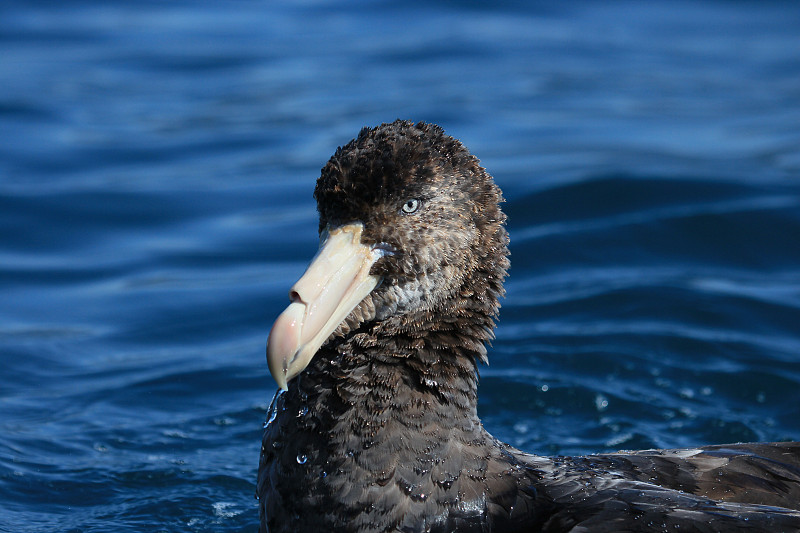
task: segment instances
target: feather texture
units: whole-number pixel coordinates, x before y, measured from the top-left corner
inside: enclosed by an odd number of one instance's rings
[[[363,224],[361,243],[387,251],[370,269],[383,280],[343,321],[285,393],[276,395],[264,433],[258,479],[262,532],[409,532],[800,531],[800,443],[744,444],[681,450],[657,450],[576,457],[539,457],[516,450],[487,434],[477,415],[477,364],[485,362],[509,262],[501,194],[489,175],[463,145],[433,125],[398,121],[362,130],[357,138],[338,150],[322,170],[315,192],[320,218],[320,231],[353,223]]]

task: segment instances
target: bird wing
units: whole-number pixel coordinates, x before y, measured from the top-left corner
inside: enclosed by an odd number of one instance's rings
[[[611,462],[614,467],[635,475],[635,479],[719,501],[765,505],[800,510],[800,442],[781,443],[758,443],[706,446],[693,449],[649,450],[603,455],[593,459],[602,458]]]

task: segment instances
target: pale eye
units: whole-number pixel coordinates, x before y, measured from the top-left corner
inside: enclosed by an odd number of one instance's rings
[[[402,209],[403,213],[409,214],[413,213],[418,210],[420,203],[419,199],[410,199],[403,204]]]

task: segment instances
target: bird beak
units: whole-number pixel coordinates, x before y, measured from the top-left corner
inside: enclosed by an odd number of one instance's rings
[[[317,351],[350,313],[380,282],[381,277],[369,274],[372,265],[383,255],[382,250],[360,243],[364,224],[354,223],[329,230],[323,234],[320,249],[302,277],[295,284],[289,292],[291,303],[276,320],[270,332],[267,345],[267,358],[270,372],[280,388],[287,391],[287,383],[305,369]]]

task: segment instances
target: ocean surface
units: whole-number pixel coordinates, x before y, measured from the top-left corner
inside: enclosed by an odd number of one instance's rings
[[[258,515],[254,492],[262,426],[274,388],[264,357],[267,332],[318,245],[313,187],[322,164],[364,126],[403,118],[436,122],[472,149],[505,192],[513,262],[490,365],[481,369],[480,413],[488,430],[529,453],[566,454],[732,442],[800,439],[800,8],[796,2],[716,1],[679,2],[357,1],[4,0],[0,5],[0,532],[257,531]]]

